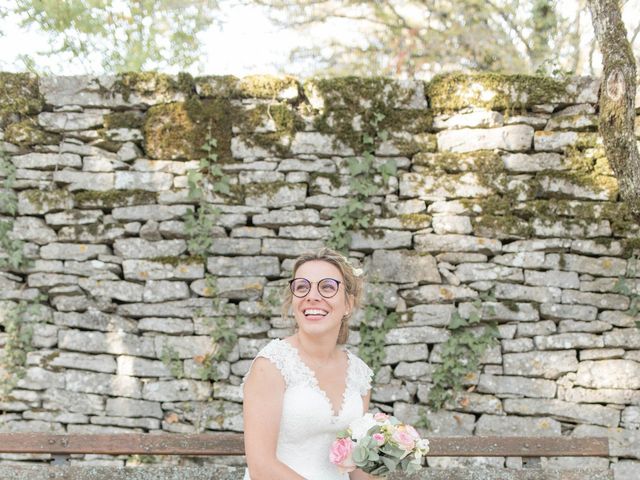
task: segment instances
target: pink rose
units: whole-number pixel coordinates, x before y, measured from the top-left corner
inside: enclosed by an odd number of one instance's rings
[[[385,438],[383,434],[379,433],[376,433],[372,435],[373,440],[380,446],[384,444],[385,440]]]
[[[408,434],[416,441],[420,440],[420,436],[416,429],[413,426],[409,425],[405,425],[405,429]]]
[[[387,420],[389,416],[386,414],[382,412],[377,412],[379,413],[374,414],[374,418],[376,421],[381,423]]]
[[[342,439],[338,439],[333,442],[330,451],[330,461],[337,466],[341,473],[347,473],[353,471],[356,467],[352,458],[352,454],[355,444],[350,438],[343,438]]]
[[[400,448],[408,452],[414,449],[415,441],[412,435],[406,431],[406,427],[399,427],[392,435],[392,440],[396,442]]]

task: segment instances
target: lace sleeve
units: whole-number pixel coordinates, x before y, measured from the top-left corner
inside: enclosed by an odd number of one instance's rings
[[[284,379],[286,387],[289,387],[293,381],[293,372],[290,366],[291,364],[288,358],[288,351],[281,344],[281,340],[275,339],[263,347],[258,353],[252,362],[250,367],[243,379],[241,386],[242,390],[244,390],[244,385],[256,358],[263,357],[267,359],[276,366]]]
[[[353,355],[354,371],[354,385],[361,396],[366,395],[372,386],[372,378],[374,374],[373,370],[363,361],[357,356]]]

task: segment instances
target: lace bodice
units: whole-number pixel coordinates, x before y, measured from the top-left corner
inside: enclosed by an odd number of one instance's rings
[[[372,370],[358,357],[345,349],[348,359],[346,386],[339,411],[335,412],[328,396],[320,387],[314,373],[302,360],[296,348],[287,341],[276,339],[266,345],[256,356],[268,358],[278,369],[284,378],[286,387],[284,395],[280,428],[277,445],[277,458],[308,480],[341,480],[348,479],[348,474],[341,474],[329,460],[329,449],[338,431],[347,428],[352,420],[363,415],[363,405],[362,398],[371,387]],[[250,480],[248,469],[243,479]]]

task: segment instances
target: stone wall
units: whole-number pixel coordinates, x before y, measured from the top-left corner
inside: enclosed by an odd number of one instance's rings
[[[549,468],[612,466],[619,479],[629,479],[640,466],[640,339],[633,307],[640,282],[634,254],[640,231],[618,196],[616,183],[597,135],[597,79],[574,78],[563,81],[532,77],[484,75],[439,77],[430,83],[350,78],[301,82],[291,78],[249,77],[201,77],[131,74],[114,77],[37,77],[0,73],[0,144],[17,170],[10,186],[17,193],[17,208],[10,238],[22,241],[31,265],[20,270],[6,266],[0,273],[0,324],[7,331],[7,313],[21,301],[32,302],[45,293],[40,312],[21,316],[33,331],[24,376],[0,406],[0,430],[93,433],[139,431],[198,432],[208,430],[242,431],[240,382],[256,352],[271,338],[286,335],[290,326],[280,318],[277,299],[297,254],[322,246],[332,235],[331,219],[354,193],[349,159],[368,150],[363,135],[375,113],[384,114],[377,129],[389,132],[375,144],[374,166],[393,160],[398,170],[367,201],[366,210],[375,216],[372,227],[352,233],[349,254],[367,272],[369,300],[380,299],[387,313],[398,312],[400,322],[386,333],[383,359],[372,394],[373,405],[424,428],[429,435],[605,435],[611,438],[613,459],[547,459]],[[453,314],[498,322],[499,341],[482,356],[480,371],[465,378],[465,391],[440,411],[429,411],[427,399]],[[188,174],[207,153],[200,148],[212,135],[219,164],[230,184],[229,194],[206,193],[220,211],[210,231],[213,241],[206,258],[189,254],[185,215],[195,204],[188,194]],[[203,377],[203,369],[214,348],[211,335],[232,319],[237,339],[230,353]],[[458,466],[480,461],[498,466],[522,467],[522,459],[429,459],[431,467]],[[358,350],[363,312],[354,318],[349,345]],[[98,459],[94,462],[122,465],[126,459]],[[0,333],[0,345],[10,345],[9,332]],[[215,292],[206,279],[206,274],[216,277]]]

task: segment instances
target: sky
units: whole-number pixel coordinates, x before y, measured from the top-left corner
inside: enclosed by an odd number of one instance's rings
[[[203,71],[191,72],[221,75],[230,74],[241,76],[258,73],[267,74],[276,74],[285,70],[289,62],[289,45],[299,45],[307,41],[309,37],[293,31],[282,31],[274,26],[259,7],[249,6],[237,6],[223,12],[224,24],[222,30],[215,26],[203,33],[202,37],[208,57],[203,61]],[[3,21],[2,29],[6,34],[0,38],[0,71],[24,71],[23,63],[18,60],[18,54],[34,54],[45,49],[49,38],[35,31],[25,31],[17,26],[15,17]],[[69,75],[86,73],[78,66],[73,66],[71,62],[61,62],[59,57],[48,62],[43,60],[43,66],[50,69],[51,73]],[[305,69],[302,65],[297,68]]]

